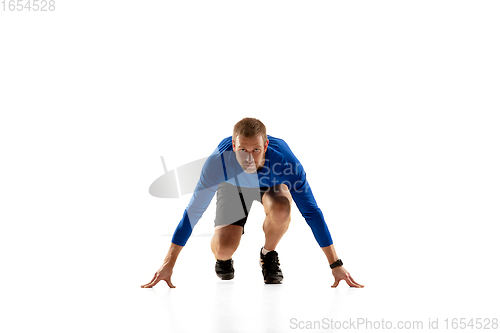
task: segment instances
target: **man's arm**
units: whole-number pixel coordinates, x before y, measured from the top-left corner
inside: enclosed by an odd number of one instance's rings
[[[200,219],[212,200],[217,190],[219,184],[225,180],[224,171],[223,154],[217,148],[213,154],[206,160],[202,169],[199,180],[195,188],[190,201],[184,212],[183,216],[174,232],[171,242],[180,246],[185,246],[187,241],[191,235],[193,229]]]
[[[325,247],[322,247],[322,249],[326,256],[329,264],[330,265],[338,260],[339,258],[337,255],[333,244],[330,245]]]
[[[310,227],[316,240],[324,252],[329,264],[330,265],[339,259],[334,247],[330,232],[326,223],[322,212],[318,206],[305,176],[305,172],[300,167],[296,179],[295,177],[294,189],[291,193],[296,205]],[[345,280],[348,285],[352,287],[362,288],[365,286],[359,284],[353,280],[349,273],[343,266],[332,268],[332,273],[335,279],[335,283],[331,286],[336,288],[341,280]]]
[[[322,212],[318,206],[311,189],[305,177],[305,172],[301,178],[293,180],[292,184],[292,188],[290,192],[297,207],[311,229],[317,242],[320,247],[327,247],[333,244],[332,238]]]

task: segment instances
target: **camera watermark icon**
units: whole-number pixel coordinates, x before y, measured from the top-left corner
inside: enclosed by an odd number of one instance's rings
[[[176,168],[169,171],[166,166],[163,156],[161,156],[161,159],[165,173],[154,181],[149,188],[149,193],[153,196],[160,198],[179,198],[183,195],[193,193],[197,184],[204,164],[208,157],[199,159]]]

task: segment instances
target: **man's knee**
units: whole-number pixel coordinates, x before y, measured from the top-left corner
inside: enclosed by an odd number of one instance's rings
[[[241,236],[242,227],[238,226],[225,226],[217,230],[212,240],[212,248],[214,255],[218,258],[230,258],[237,248],[239,244]]]
[[[213,249],[213,252],[216,258],[219,259],[225,260],[230,258],[234,253],[236,249],[232,247],[220,245],[219,243],[219,246],[215,246]]]
[[[291,205],[290,201],[287,197],[283,196],[274,197],[270,206],[268,215],[270,215],[273,222],[278,223],[288,223],[290,219]]]

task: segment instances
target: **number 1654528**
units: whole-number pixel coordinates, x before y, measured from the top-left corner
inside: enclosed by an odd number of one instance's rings
[[[55,11],[55,0],[1,0],[1,7],[2,11]]]

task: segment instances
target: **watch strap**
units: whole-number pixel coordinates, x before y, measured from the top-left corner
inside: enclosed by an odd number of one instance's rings
[[[338,260],[331,264],[330,267],[332,269],[343,265],[343,263],[339,258]]]

